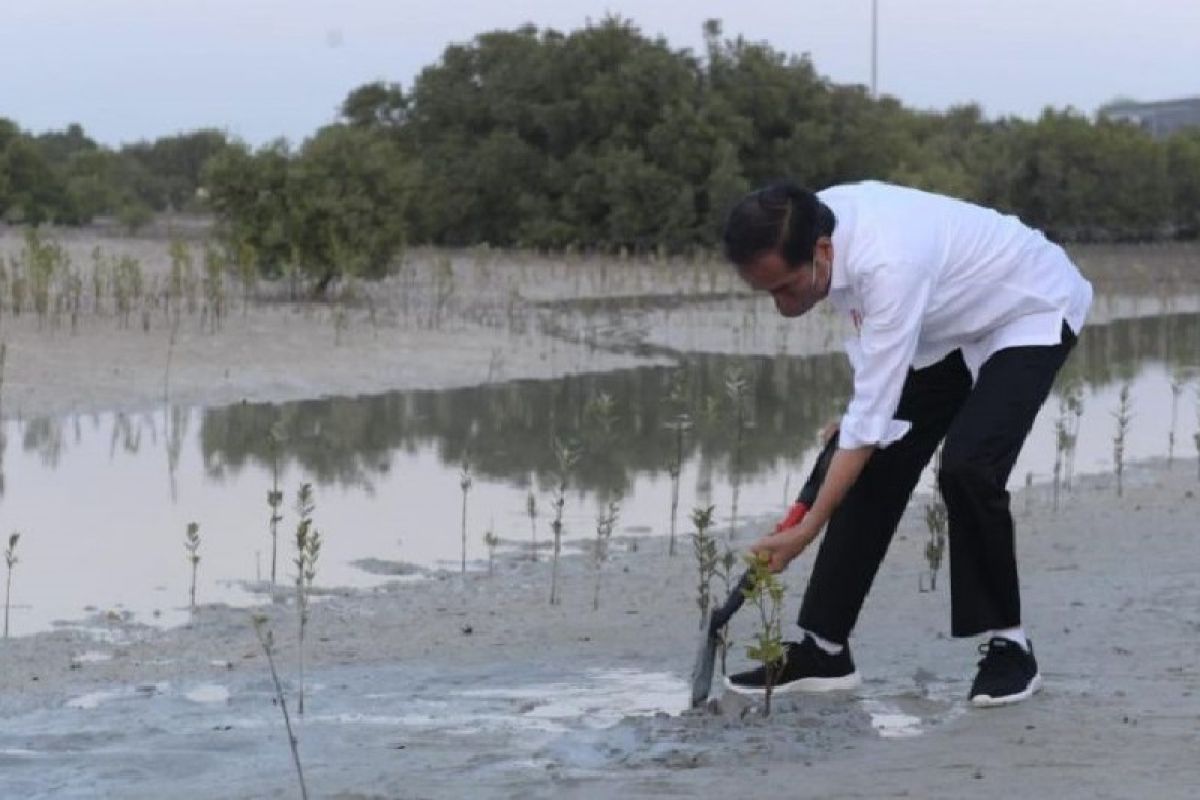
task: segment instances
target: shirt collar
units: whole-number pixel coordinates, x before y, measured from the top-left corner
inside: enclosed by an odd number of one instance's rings
[[[850,211],[847,204],[832,202],[826,198],[822,200],[833,210],[836,220],[836,225],[831,237],[833,252],[832,272],[830,282],[830,292],[847,288],[850,284],[849,275],[849,257],[852,221]]]

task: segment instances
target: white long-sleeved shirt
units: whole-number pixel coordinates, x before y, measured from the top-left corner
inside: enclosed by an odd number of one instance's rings
[[[1011,216],[952,198],[878,182],[834,186],[816,194],[836,215],[829,301],[852,318],[857,332],[845,345],[854,371],[854,392],[840,427],[841,447],[886,446],[906,434],[911,424],[894,418],[908,370],[932,365],[959,348],[973,377],[989,356],[1006,347],[1058,344],[1064,321],[1076,334],[1081,330],[1092,299],[1092,289],[1061,248]]]

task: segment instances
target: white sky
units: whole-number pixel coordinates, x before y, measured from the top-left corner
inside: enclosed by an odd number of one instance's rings
[[[798,0],[758,3],[536,0],[520,3],[432,0],[0,0],[0,115],[38,133],[79,121],[92,136],[110,145],[207,126],[220,127],[257,145],[280,135],[298,142],[335,117],[339,103],[352,88],[372,80],[398,81],[407,88],[421,68],[435,62],[447,43],[469,41],[476,33],[528,23],[568,31],[612,12],[631,19],[648,35],[663,34],[673,46],[700,49],[702,20],[722,18],[726,35],[766,41],[786,53],[810,52],[819,71],[838,82],[870,82],[870,0]],[[1089,113],[1116,94],[1151,100],[1200,95],[1200,0],[880,0],[880,89],[915,107],[938,108],[974,99],[992,116],[1012,114],[1033,117],[1046,105],[1071,106]]]

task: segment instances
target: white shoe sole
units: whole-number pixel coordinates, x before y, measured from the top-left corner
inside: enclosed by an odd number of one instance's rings
[[[856,671],[844,676],[828,678],[811,677],[797,680],[775,686],[772,694],[805,693],[818,693],[850,690],[858,687],[861,683],[860,674]],[[734,684],[727,675],[724,679],[726,688],[737,694],[751,696],[765,696],[765,690],[757,687],[747,687]]]
[[[984,708],[1010,705],[1028,699],[1042,688],[1042,680],[1039,674],[1034,676],[1026,690],[1015,694],[998,697],[994,697],[987,695],[978,695],[973,697],[969,700],[975,707]]]

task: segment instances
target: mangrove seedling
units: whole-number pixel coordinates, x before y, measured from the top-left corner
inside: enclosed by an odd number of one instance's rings
[[[1062,484],[1062,479],[1068,435],[1066,416],[1060,414],[1055,423],[1055,458],[1053,466],[1052,491],[1052,509],[1057,513],[1059,506],[1060,491]]]
[[[1068,492],[1072,490],[1079,431],[1084,408],[1083,397],[1083,386],[1078,378],[1074,378],[1067,383],[1060,407],[1064,408],[1066,421],[1064,435],[1065,457],[1065,478],[1064,485]]]
[[[611,501],[597,513],[596,523],[595,564],[595,577],[593,601],[593,610],[598,610],[603,564],[607,559],[609,542],[619,515],[619,502]]]
[[[697,600],[700,611],[700,629],[704,627],[711,601],[711,581],[716,571],[718,563],[717,546],[714,538],[709,532],[713,518],[714,506],[693,508],[691,518],[696,531],[693,535],[693,550],[697,560],[698,573]]]
[[[752,643],[747,646],[746,653],[749,658],[762,664],[765,672],[763,716],[769,716],[774,687],[784,662],[784,648],[781,629],[782,604],[785,588],[769,567],[769,558],[764,554],[747,553],[743,558],[752,576],[750,584],[744,591],[747,600],[758,612],[758,627],[752,636]]]
[[[185,548],[187,552],[187,560],[191,567],[190,604],[190,608],[194,611],[196,604],[196,582],[198,565],[200,561],[198,550],[200,544],[199,527],[198,523],[192,522],[186,526],[185,541]]]
[[[292,727],[282,686],[274,660],[274,640],[273,631],[266,626],[267,620],[266,615],[256,614],[251,618],[259,642],[267,658],[275,693],[276,702],[282,713],[288,738],[289,746],[300,784],[302,800],[307,800],[307,791],[298,750],[298,741]]]
[[[473,483],[469,462],[464,460],[460,476],[460,486],[462,494],[461,519],[461,574],[465,575],[466,569],[467,535],[467,519],[468,495]]]
[[[726,371],[725,385],[726,393],[731,405],[730,423],[734,439],[731,458],[730,475],[732,492],[730,525],[728,538],[731,542],[736,534],[742,463],[741,465],[744,434],[747,427],[747,404],[749,393],[749,383],[740,368],[735,366]]]
[[[1197,389],[1197,405],[1196,409],[1197,413],[1197,431],[1193,437],[1194,443],[1197,451],[1198,473],[1198,478],[1200,478],[1200,386]]]
[[[687,411],[687,389],[681,372],[677,372],[668,394],[668,403],[676,411],[671,421],[665,426],[674,433],[674,447],[668,471],[671,482],[671,498],[668,555],[674,557],[676,549],[676,528],[681,475],[684,449],[684,439],[686,432],[691,426],[691,419]]]
[[[1171,402],[1170,425],[1168,435],[1168,451],[1167,462],[1168,466],[1172,465],[1176,438],[1176,430],[1179,398],[1182,394],[1187,378],[1186,374],[1180,369],[1176,369],[1173,374],[1170,385],[1171,395]]]
[[[9,622],[11,587],[11,583],[13,567],[17,563],[18,559],[15,553],[15,549],[20,537],[20,532],[13,532],[9,537],[7,549],[5,551],[5,560],[7,569],[6,578],[5,604],[4,613],[4,625],[3,638],[7,639],[9,635]]]
[[[1112,413],[1117,424],[1113,438],[1114,470],[1116,478],[1117,496],[1123,496],[1123,482],[1124,460],[1129,423],[1132,418],[1130,395],[1130,387],[1127,382],[1120,389],[1118,410]]]
[[[550,597],[550,605],[556,605],[561,602],[558,589],[559,560],[563,530],[563,516],[570,473],[579,459],[579,448],[574,444],[555,438],[553,444],[555,457],[557,464],[557,477],[552,504],[554,515],[552,522],[553,541],[552,556],[552,581]]]
[[[494,576],[494,564],[495,552],[500,540],[494,531],[494,522],[485,533],[483,539],[486,548],[488,553],[488,573],[489,577]]]
[[[687,432],[692,426],[691,418],[686,412],[681,410],[666,426],[674,433],[674,445],[671,460],[668,466],[668,472],[671,482],[671,494],[670,521],[668,545],[668,556],[674,556],[676,551],[676,534],[681,475],[683,462],[685,437]]]
[[[528,492],[526,499],[526,512],[529,518],[531,535],[531,560],[537,562],[536,516],[537,518],[537,508],[536,497],[532,488]]]
[[[925,546],[924,553],[929,569],[929,577],[928,588],[924,585],[923,578],[919,580],[919,592],[936,591],[936,580],[945,553],[947,536],[948,511],[939,493],[933,503],[925,504],[925,518],[929,534],[929,539]]]
[[[294,562],[297,568],[296,586],[297,590],[297,606],[299,621],[298,660],[299,673],[297,710],[302,716],[304,712],[304,645],[306,628],[309,618],[309,606],[311,590],[315,577],[316,563],[320,552],[321,540],[319,533],[313,524],[312,514],[315,509],[311,484],[303,483],[298,492],[295,510],[299,520],[295,537],[297,554]]]
[[[267,442],[272,468],[272,487],[267,493],[267,501],[270,509],[269,524],[269,532],[272,544],[270,577],[272,588],[276,585],[278,527],[283,518],[280,512],[283,502],[283,493],[279,488],[279,462],[280,448],[285,438],[281,422],[276,422],[271,428],[267,438]]]

